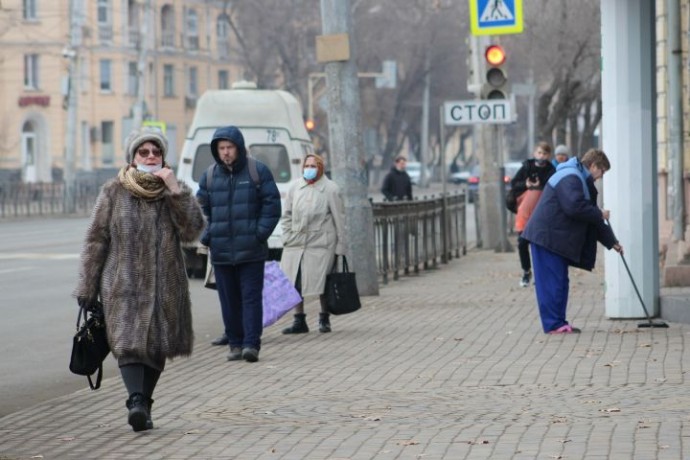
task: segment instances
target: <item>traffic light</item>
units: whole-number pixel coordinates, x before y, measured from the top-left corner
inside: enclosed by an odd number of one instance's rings
[[[485,81],[482,88],[482,99],[508,99],[508,81],[506,72],[502,67],[506,59],[505,51],[501,46],[493,44],[487,47],[484,54],[486,62],[487,70],[485,76]]]
[[[305,127],[309,132],[313,131],[315,127],[315,123],[313,119],[306,119],[305,122]]]

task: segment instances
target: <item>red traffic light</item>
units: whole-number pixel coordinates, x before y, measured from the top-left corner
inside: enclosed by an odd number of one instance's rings
[[[501,46],[497,45],[491,45],[486,48],[485,55],[486,60],[490,65],[494,66],[498,66],[502,65],[505,61],[506,57],[505,52]]]

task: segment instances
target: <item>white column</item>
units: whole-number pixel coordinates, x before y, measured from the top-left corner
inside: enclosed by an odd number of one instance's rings
[[[611,161],[611,171],[604,176],[603,208],[611,210],[611,225],[625,251],[625,257],[649,313],[653,316],[658,312],[659,287],[656,158],[655,119],[654,0],[601,0],[603,129],[603,149]],[[606,315],[612,318],[644,318],[644,312],[619,254],[612,250],[605,253]]]

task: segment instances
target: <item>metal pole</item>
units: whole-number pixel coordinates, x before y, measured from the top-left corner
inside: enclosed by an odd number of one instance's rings
[[[442,217],[443,221],[442,238],[443,238],[442,245],[443,252],[442,257],[442,262],[447,263],[449,259],[449,236],[448,234],[449,230],[447,186],[447,172],[445,150],[445,131],[444,108],[442,104],[439,109],[439,135],[440,155],[442,191]]]
[[[77,108],[77,100],[78,92],[76,75],[78,71],[78,49],[80,45],[80,36],[81,32],[79,22],[77,18],[77,9],[76,0],[70,0],[69,6],[70,10],[70,47],[68,55],[69,59],[69,73],[68,96],[67,119],[65,146],[64,180],[65,184],[65,202],[64,209],[66,213],[74,213],[76,208],[75,197],[75,154],[76,146]]]
[[[148,71],[147,67],[148,41],[149,35],[144,33],[148,28],[148,15],[151,10],[151,0],[147,0],[142,6],[141,13],[139,20],[140,24],[140,28],[138,36],[138,43],[139,51],[137,67],[137,101],[133,107],[132,128],[136,129],[140,127],[143,121],[144,115],[145,96],[146,88],[146,75]]]
[[[366,161],[361,134],[360,111],[360,98],[356,64],[356,52],[352,35],[352,24],[350,0],[320,0],[323,35],[348,34],[349,39],[350,55],[347,61],[329,61],[325,65],[328,98],[329,146],[334,181],[339,185],[345,201],[347,241],[347,251],[351,258],[356,272],[359,293],[363,295],[378,295],[378,281],[375,254],[373,213],[368,196],[368,186],[366,174]]]
[[[424,83],[422,111],[421,128],[420,151],[420,156],[419,160],[421,164],[420,175],[420,185],[427,188],[428,182],[426,171],[427,158],[428,158],[427,152],[429,141],[429,110],[430,88],[430,58],[429,51],[427,51],[425,60]]]

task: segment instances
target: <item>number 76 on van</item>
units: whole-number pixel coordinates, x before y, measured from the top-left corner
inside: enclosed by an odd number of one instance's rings
[[[445,125],[457,125],[492,124],[508,124],[514,121],[512,114],[510,100],[468,100],[466,101],[446,101],[443,106],[444,118]]]

